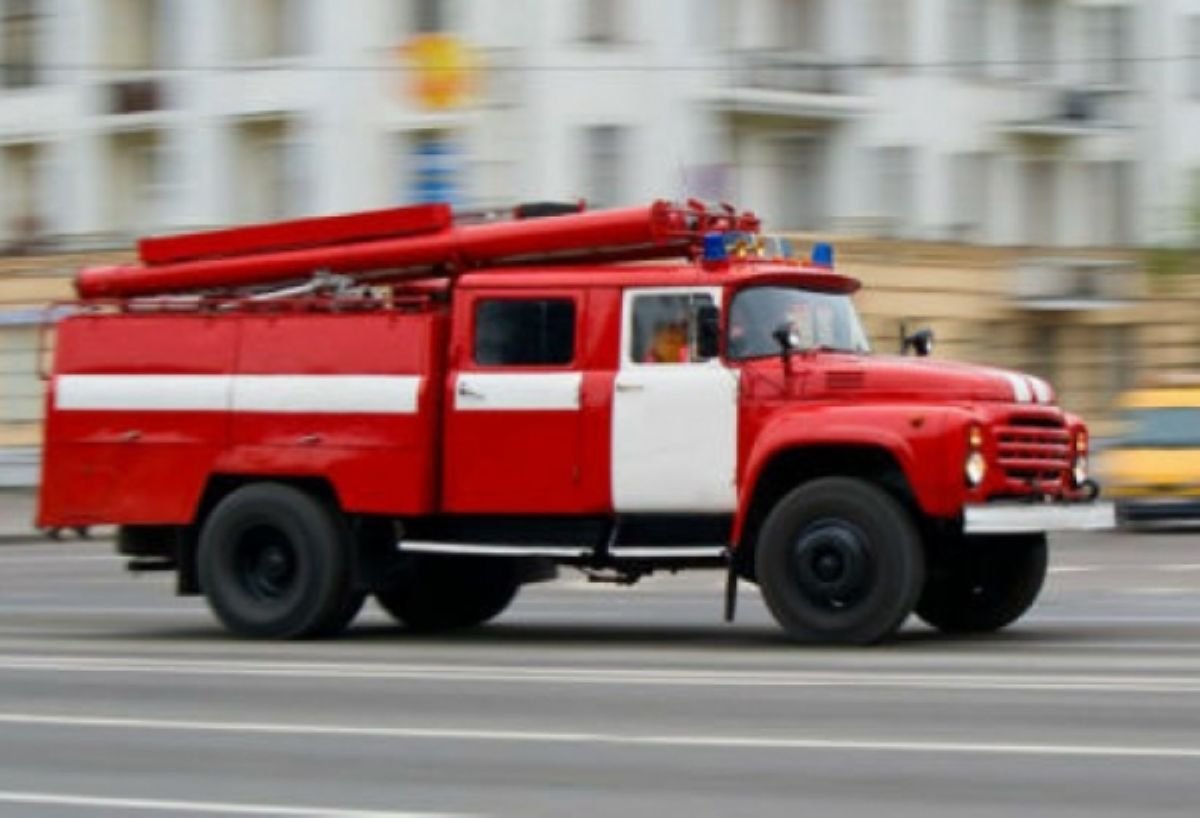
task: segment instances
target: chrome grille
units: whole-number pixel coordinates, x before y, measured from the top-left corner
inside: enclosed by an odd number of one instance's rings
[[[997,462],[1010,482],[1023,484],[1031,488],[1043,489],[1061,486],[1066,479],[1071,466],[1070,457],[1070,438],[1061,418],[1042,415],[1018,415],[1008,418],[1007,423],[996,428],[997,450]]]

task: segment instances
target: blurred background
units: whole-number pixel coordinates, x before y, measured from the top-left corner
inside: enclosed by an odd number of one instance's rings
[[[532,200],[585,198],[592,207],[687,197],[730,201],[761,214],[769,229],[834,240],[841,268],[866,282],[859,304],[878,352],[897,351],[901,327],[932,326],[938,337],[935,355],[1021,368],[1052,380],[1065,406],[1086,416],[1100,439],[1119,433],[1117,399],[1134,385],[1200,371],[1200,0],[264,0],[0,0],[0,485],[35,482],[43,387],[37,375],[50,302],[71,297],[70,280],[80,265],[127,258],[136,236],[432,200],[472,210]]]

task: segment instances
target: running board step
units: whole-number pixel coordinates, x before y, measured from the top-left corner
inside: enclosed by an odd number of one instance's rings
[[[566,546],[454,543],[423,541],[402,541],[396,545],[401,552],[417,553],[523,557],[545,557],[575,560],[589,560],[599,555],[593,548],[585,546]],[[725,546],[614,546],[608,549],[607,557],[612,560],[636,560],[705,559],[722,560],[726,554]]]

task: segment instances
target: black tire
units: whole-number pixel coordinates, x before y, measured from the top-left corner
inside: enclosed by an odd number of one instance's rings
[[[930,625],[949,633],[976,633],[996,631],[1019,619],[1035,602],[1043,586],[1047,570],[1048,552],[1045,533],[964,537],[940,543],[931,549],[929,578],[916,609],[918,616]]]
[[[505,610],[514,598],[520,585],[518,561],[509,559],[412,554],[403,556],[391,583],[375,594],[380,605],[398,621],[416,631],[429,632],[466,628],[487,622]]]
[[[310,635],[316,637],[333,637],[343,633],[360,613],[366,602],[367,594],[364,590],[355,590],[347,594],[339,610],[322,623],[321,627],[313,631]]]
[[[912,611],[924,582],[924,559],[920,542],[909,514],[889,494],[867,482],[854,478],[828,477],[806,483],[783,497],[767,516],[760,532],[755,555],[756,577],[769,610],[791,639],[806,643],[858,645],[875,643],[892,635]]]
[[[213,612],[229,631],[242,637],[285,639],[332,635],[345,627],[363,604],[352,584],[349,557],[351,542],[344,520],[331,506],[297,488],[277,483],[256,483],[239,488],[222,499],[208,516],[201,529],[197,557],[200,585]]]

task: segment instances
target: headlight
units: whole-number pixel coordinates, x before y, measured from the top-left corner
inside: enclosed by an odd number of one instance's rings
[[[967,484],[970,488],[978,487],[982,482],[986,474],[987,466],[985,456],[979,451],[971,451],[966,458],[964,466],[964,473]]]
[[[1075,458],[1072,468],[1072,475],[1073,481],[1076,486],[1081,486],[1088,480],[1088,460],[1086,455],[1081,454]]]

